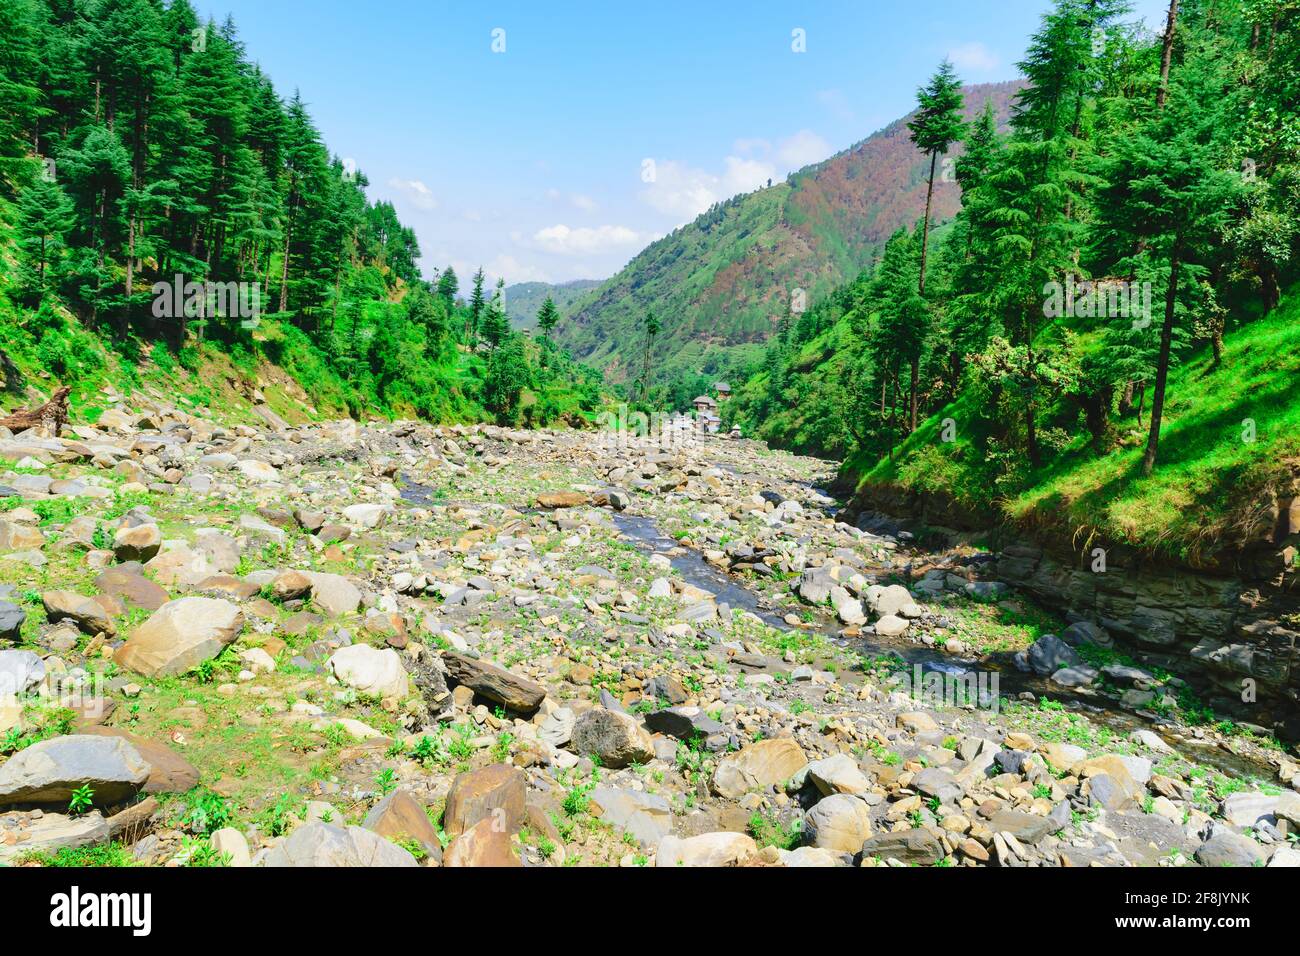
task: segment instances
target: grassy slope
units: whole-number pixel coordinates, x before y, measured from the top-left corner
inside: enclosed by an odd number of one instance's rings
[[[939,443],[940,422],[949,416],[959,423],[973,419],[969,394],[931,417],[907,440],[894,460],[866,461],[860,456],[846,461],[844,471],[865,498],[887,487],[947,493],[968,506],[991,506],[1017,523],[1067,535],[1096,533],[1109,540],[1185,558],[1240,543],[1271,527],[1269,491],[1289,492],[1300,460],[1300,290],[1294,290],[1273,314],[1228,333],[1223,364],[1214,370],[1208,347],[1191,354],[1171,372],[1158,466],[1149,479],[1139,474],[1145,433],[1131,417],[1122,422],[1123,445],[1098,458],[1087,446],[1087,435],[1078,433],[1054,460],[1031,474],[1024,488],[991,493],[970,439],[959,429],[956,443]],[[1247,418],[1255,422],[1255,441],[1242,440]]]

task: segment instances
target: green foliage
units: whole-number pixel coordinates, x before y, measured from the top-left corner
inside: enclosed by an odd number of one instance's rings
[[[919,242],[906,231],[891,237],[878,264],[780,329],[739,390],[731,415],[745,431],[798,450],[846,457],[844,478],[865,496],[940,495],[985,522],[1007,516],[1075,536],[1091,534],[1188,557],[1249,536],[1256,504],[1287,480],[1295,455],[1295,308],[1281,291],[1300,279],[1300,114],[1293,96],[1300,67],[1295,11],[1183,3],[1166,91],[1160,99],[1160,39],[1133,29],[1119,0],[1056,0],[1032,38],[1020,68],[1031,82],[1016,95],[1009,134],[986,109],[965,129],[964,150],[952,166],[963,197],[958,218],[934,230],[924,302],[911,301]],[[907,409],[915,358],[919,410],[914,429]]]
[[[192,375],[223,362],[251,380],[268,361],[294,376],[310,401],[285,397],[280,408],[291,414],[418,416],[436,420],[518,419],[523,401],[513,368],[498,371],[489,403],[476,345],[498,345],[510,334],[500,292],[485,304],[480,270],[469,306],[458,299],[459,279],[449,266],[426,283],[415,264],[420,256],[414,231],[400,222],[391,203],[368,200],[366,174],[332,158],[300,96],[284,99],[247,55],[232,21],[202,26],[187,1],[99,0],[55,17],[37,0],[14,0],[5,11],[6,33],[0,40],[0,217],[12,225],[12,241],[0,241],[7,281],[0,283],[0,335],[4,340],[4,385],[19,396],[28,375],[75,383],[80,395],[92,395],[113,376],[135,385],[141,371],[164,374],[206,405],[214,395]],[[543,418],[570,417],[574,425],[599,402],[599,379],[561,355],[531,383]],[[256,290],[260,313],[251,317],[198,292],[204,283],[234,284],[250,307]],[[539,365],[547,351],[530,350],[518,360]],[[166,302],[178,282],[184,302]]]

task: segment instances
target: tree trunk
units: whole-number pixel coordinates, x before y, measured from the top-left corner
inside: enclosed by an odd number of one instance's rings
[[[1157,109],[1163,109],[1166,99],[1168,81],[1171,63],[1172,49],[1177,18],[1179,0],[1170,0],[1167,22],[1167,26],[1162,48],[1160,79],[1156,100]]]
[[[931,163],[929,172],[925,211],[924,216],[920,259],[918,293],[923,298],[925,293],[925,282],[927,258],[928,236],[928,229],[931,213],[932,198],[934,178],[938,152],[932,152],[931,157]]]
[[[1166,292],[1165,315],[1162,329],[1156,379],[1154,387],[1149,436],[1142,467],[1143,475],[1151,475],[1156,461],[1170,356],[1180,262],[1180,244],[1176,239],[1171,255],[1169,284]]]
[[[919,356],[914,356],[911,361],[910,390],[910,419],[909,434],[916,431],[918,422],[918,394],[919,372]]]
[[[283,252],[278,312],[284,313],[287,309],[287,278],[289,270],[289,254],[291,234],[291,222],[286,228]]]

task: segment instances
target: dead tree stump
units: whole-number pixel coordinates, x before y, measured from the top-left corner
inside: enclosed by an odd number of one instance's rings
[[[68,409],[67,398],[70,392],[70,387],[64,386],[56,390],[50,400],[36,407],[18,410],[6,417],[0,419],[0,425],[8,428],[15,433],[31,428],[42,427],[48,431],[51,436],[57,437],[68,420]]]

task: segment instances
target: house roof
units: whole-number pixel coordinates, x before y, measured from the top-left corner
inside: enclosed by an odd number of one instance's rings
[[[692,404],[716,404],[715,400],[711,397],[702,395],[697,397],[692,400]]]
[[[714,386],[715,390],[720,391],[730,391],[731,387],[728,382],[723,381],[717,382]]]

